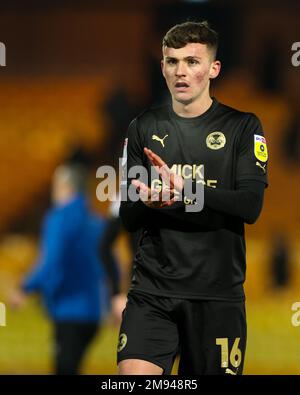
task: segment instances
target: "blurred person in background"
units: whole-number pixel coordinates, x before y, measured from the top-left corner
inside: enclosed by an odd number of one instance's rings
[[[108,121],[109,134],[107,134],[106,145],[101,148],[101,156],[103,163],[115,166],[118,164],[118,155],[122,146],[124,138],[125,137],[128,124],[134,115],[139,112],[140,108],[139,104],[134,103],[132,99],[124,86],[123,86],[121,81],[116,81],[116,87],[110,95],[106,99],[103,106],[101,101],[99,110],[99,114],[102,120],[102,116],[103,109]],[[116,68],[116,79],[120,71]]]
[[[286,126],[283,134],[283,138],[280,147],[285,157],[285,162],[297,169],[299,165],[300,161],[300,116],[298,111],[300,98],[299,95],[290,95],[288,100],[291,113],[290,118]]]
[[[103,236],[101,240],[101,245],[100,249],[101,253],[101,259],[105,267],[114,272],[109,276],[117,280],[113,282],[112,293],[111,307],[114,319],[116,324],[120,324],[123,311],[126,305],[127,297],[125,293],[121,292],[121,276],[120,265],[114,253],[115,244],[118,238],[125,229],[124,228],[119,213],[120,203],[120,196],[118,193],[117,195],[110,205],[108,214],[107,223]],[[127,232],[128,247],[132,257],[134,257],[136,252],[141,234],[140,230],[133,232]],[[130,279],[132,275],[132,266],[129,272],[129,279],[126,278],[126,285],[130,283]]]
[[[100,242],[105,226],[105,221],[100,216],[92,214],[89,208],[85,192],[87,175],[83,167],[79,165],[61,165],[55,170],[52,183],[52,192],[53,208],[46,214],[43,224],[41,243],[41,251],[37,265],[21,284],[20,289],[13,292],[11,296],[11,306],[17,308],[24,304],[26,296],[34,292],[41,294],[50,318],[53,322],[54,336],[54,358],[56,374],[75,374],[79,373],[80,364],[89,345],[96,335],[108,303],[107,291],[105,284],[105,272],[102,267],[99,255]],[[118,281],[115,277],[113,281]],[[111,269],[108,275],[112,273]]]
[[[291,273],[290,248],[289,241],[287,236],[282,230],[277,230],[273,235],[271,249],[271,270],[270,277],[272,280],[272,285],[276,291],[286,289],[290,283]]]

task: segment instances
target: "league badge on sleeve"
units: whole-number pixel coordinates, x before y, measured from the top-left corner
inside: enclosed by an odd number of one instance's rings
[[[268,158],[268,152],[267,147],[266,140],[263,136],[259,135],[254,135],[254,152],[255,156],[259,161],[263,162],[267,162]]]

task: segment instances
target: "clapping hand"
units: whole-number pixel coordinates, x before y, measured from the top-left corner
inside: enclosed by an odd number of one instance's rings
[[[144,148],[144,152],[160,176],[163,182],[163,186],[160,190],[156,189],[151,189],[145,184],[138,180],[133,180],[132,183],[135,186],[139,193],[142,201],[149,207],[154,208],[160,208],[173,205],[178,199],[178,195],[180,195],[183,189],[184,185],[184,181],[182,177],[172,172],[165,162],[156,154],[148,148]]]

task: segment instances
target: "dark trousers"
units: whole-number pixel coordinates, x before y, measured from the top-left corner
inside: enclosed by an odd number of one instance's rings
[[[88,347],[92,340],[95,336],[99,328],[99,323],[58,322],[54,322],[54,352],[55,374],[60,375],[71,375],[78,374],[81,362]]]

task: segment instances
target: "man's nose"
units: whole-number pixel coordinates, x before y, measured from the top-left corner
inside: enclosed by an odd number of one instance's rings
[[[178,62],[176,70],[176,76],[182,76],[186,74],[186,68],[184,63],[182,62]]]

